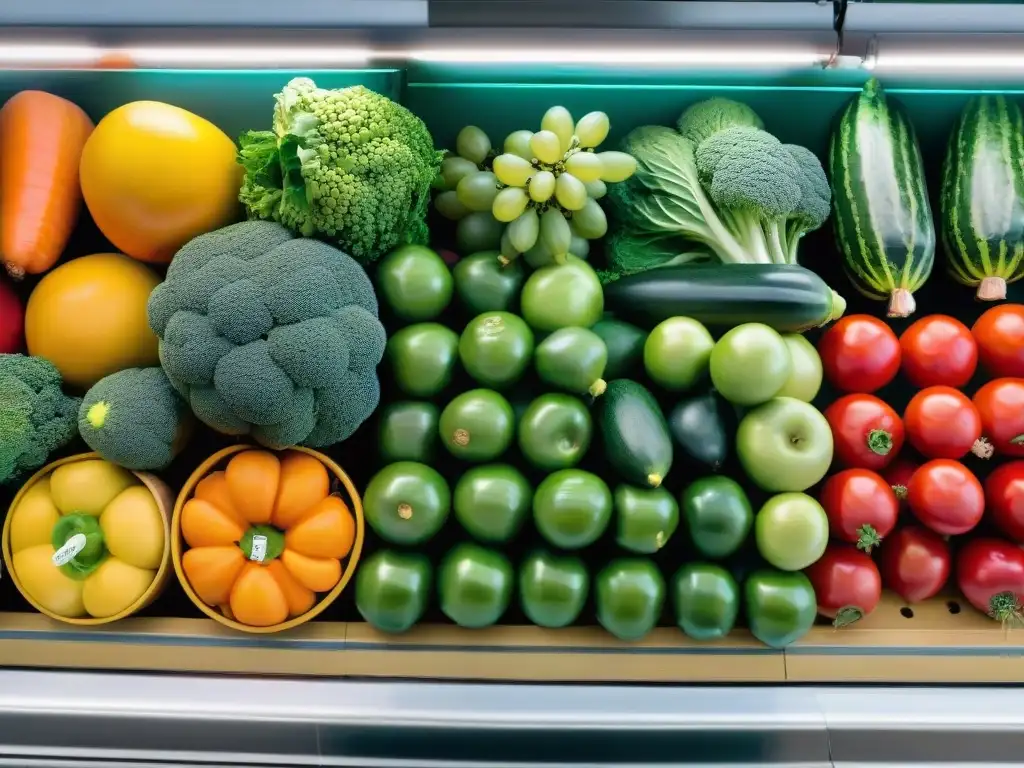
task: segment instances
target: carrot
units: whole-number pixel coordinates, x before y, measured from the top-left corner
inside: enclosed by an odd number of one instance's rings
[[[83,148],[94,127],[93,123],[81,108],[67,100],[45,92],[28,90],[15,94],[0,110],[0,259],[12,277],[19,280],[27,274],[39,274],[51,268],[60,257],[76,224],[82,203],[82,195],[79,180],[79,164]]]

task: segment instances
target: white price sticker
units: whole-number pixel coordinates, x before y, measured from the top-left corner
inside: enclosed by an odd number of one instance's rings
[[[257,562],[263,562],[266,556],[267,546],[267,536],[257,534],[253,536],[252,541],[250,560]]]
[[[86,547],[87,543],[87,538],[84,534],[78,533],[69,538],[65,544],[53,554],[52,559],[53,564],[59,567],[68,563]]]

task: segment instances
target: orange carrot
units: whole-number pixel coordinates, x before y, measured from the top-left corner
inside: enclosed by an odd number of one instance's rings
[[[79,180],[79,164],[84,144],[95,126],[84,111],[76,105],[60,97],[40,91],[23,91],[10,98],[0,111],[0,260],[12,277],[19,279],[28,274],[39,274],[51,268],[60,257],[77,221],[82,202]]]

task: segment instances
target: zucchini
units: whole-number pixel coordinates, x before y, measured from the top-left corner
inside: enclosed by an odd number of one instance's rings
[[[843,255],[844,269],[856,288],[868,298],[889,301],[888,312],[889,317],[906,317],[916,310],[914,295],[930,276],[933,267],[936,236],[926,185],[922,156],[912,124],[899,104],[887,98],[877,80],[871,79],[843,110],[831,135],[829,151],[829,173],[833,195],[834,222],[837,244]]]
[[[730,405],[715,390],[682,400],[670,412],[667,422],[672,437],[687,459],[701,468],[719,472],[730,456],[732,439],[736,428],[735,414]]]
[[[710,326],[731,327],[750,322],[764,323],[781,332],[799,332],[823,325],[840,317],[846,309],[846,302],[817,275],[799,265],[751,264],[693,264],[658,268],[624,277],[604,285],[605,306],[608,310],[639,325],[650,328],[671,317],[685,316]]]
[[[940,201],[940,224],[948,270],[958,282],[977,289],[976,298],[982,301],[1005,300],[1007,284],[1024,277],[1024,118],[1019,107],[1001,95],[983,95],[970,100],[960,115],[950,138],[943,167]]]
[[[609,382],[605,393],[600,402],[599,424],[607,460],[627,483],[644,487],[659,487],[671,467],[673,455],[672,443],[668,428],[660,408],[652,394],[640,384],[628,379],[619,379]]]

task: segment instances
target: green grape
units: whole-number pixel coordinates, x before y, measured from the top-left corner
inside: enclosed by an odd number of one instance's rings
[[[588,152],[575,152],[566,160],[565,165],[566,170],[571,173],[581,181],[585,183],[593,182],[599,180],[603,171],[603,165],[601,161],[594,153]]]
[[[486,171],[479,171],[466,176],[458,183],[456,190],[460,202],[470,211],[481,212],[490,210],[493,202],[498,193],[497,180],[494,173]]]
[[[527,130],[520,130],[512,133],[507,136],[504,143],[504,152],[522,157],[528,161],[532,160],[535,156],[531,147],[531,140],[533,133]]]
[[[495,157],[493,164],[493,171],[497,179],[503,184],[516,187],[525,187],[531,176],[535,173],[535,169],[529,161],[517,155],[506,153]]]
[[[595,200],[598,200],[604,197],[607,193],[607,185],[599,179],[598,180],[584,183],[586,189],[589,197]]]
[[[574,122],[572,116],[568,110],[561,106],[554,106],[549,109],[542,118],[541,129],[555,133],[558,137],[561,151],[563,155],[570,147],[574,132]]]
[[[601,179],[608,183],[614,183],[624,181],[633,175],[636,170],[636,160],[629,154],[616,151],[606,151],[595,155],[601,160],[602,168]]]
[[[492,206],[492,213],[497,220],[506,223],[512,222],[524,212],[529,202],[529,198],[525,190],[519,187],[506,187],[500,191],[494,199]]]
[[[453,190],[448,190],[438,195],[435,199],[435,209],[444,217],[449,220],[458,221],[471,212],[458,200],[458,194]]]
[[[556,261],[562,260],[569,250],[571,243],[572,233],[569,225],[559,208],[550,208],[542,214],[540,224],[540,237],[545,246],[552,255]]]
[[[460,180],[471,173],[475,173],[479,170],[476,164],[471,161],[459,156],[448,156],[441,162],[441,177],[443,180],[445,190],[454,190],[457,186]]]
[[[556,262],[550,251],[542,240],[538,239],[535,245],[530,249],[523,253],[523,257],[526,262],[531,268],[536,269],[555,264]]]
[[[499,250],[500,254],[499,260],[504,266],[515,260],[520,254],[512,242],[508,227],[507,226],[501,237]]]
[[[581,259],[586,260],[589,255],[590,249],[590,241],[573,233],[569,250],[571,254],[576,256]]]
[[[512,245],[520,254],[534,247],[538,239],[539,229],[539,218],[535,209],[527,209],[519,217],[509,224],[506,230]]]
[[[571,211],[580,210],[588,199],[585,187],[582,182],[570,173],[565,172],[559,176],[556,183],[555,196],[559,204],[565,209]]]
[[[483,130],[475,126],[465,126],[458,134],[456,140],[456,150],[458,155],[478,165],[483,163],[491,149],[491,141]]]
[[[595,200],[588,198],[582,209],[574,213],[571,222],[571,230],[579,236],[588,240],[596,239],[604,236],[607,231],[607,221],[605,213],[601,207]]]
[[[481,251],[496,251],[499,247],[504,225],[496,220],[489,211],[484,212],[472,212],[458,222],[456,229],[456,244],[458,252],[463,255],[475,253]]]
[[[540,203],[548,202],[554,193],[556,185],[556,179],[553,173],[549,171],[538,171],[530,180],[528,189],[530,198],[535,202]]]
[[[532,135],[530,145],[534,155],[538,159],[543,163],[552,164],[559,162],[564,154],[561,148],[559,137],[555,133],[546,130],[542,130]]]
[[[595,111],[584,115],[577,123],[575,127],[575,133],[582,148],[593,148],[599,146],[606,138],[609,132],[610,125],[608,116],[604,112]]]

